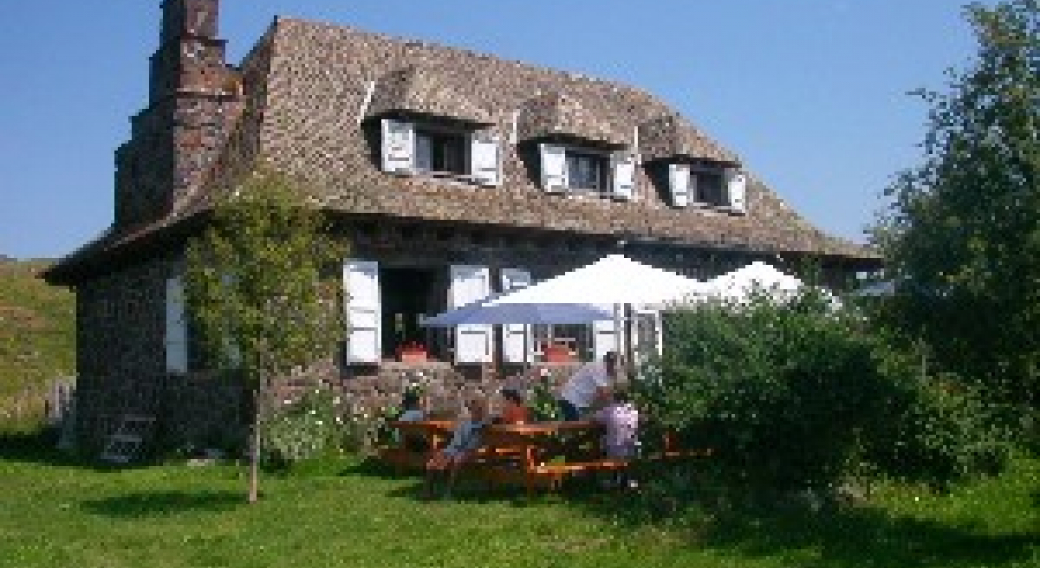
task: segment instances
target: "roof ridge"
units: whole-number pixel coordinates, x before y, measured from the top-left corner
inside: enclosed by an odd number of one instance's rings
[[[535,71],[606,86],[621,88],[644,97],[665,108],[671,107],[664,99],[641,87],[615,79],[605,78],[574,71],[565,70],[527,61],[500,56],[492,53],[440,43],[435,41],[393,35],[388,33],[370,31],[348,25],[294,16],[275,16],[275,25],[284,23],[334,29],[399,44],[431,49],[443,50],[482,59],[487,59],[499,62],[528,68]]]

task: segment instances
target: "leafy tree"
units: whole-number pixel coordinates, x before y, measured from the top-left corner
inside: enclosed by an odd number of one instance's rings
[[[1040,1],[1012,0],[989,7],[976,3],[965,9],[978,41],[978,55],[966,72],[949,71],[949,92],[919,91],[919,95],[931,106],[929,128],[923,144],[924,163],[900,174],[887,191],[893,202],[880,216],[873,233],[887,260],[887,275],[896,285],[896,293],[884,312],[908,340],[923,340],[931,349],[932,358],[942,368],[984,386],[991,399],[1033,410],[1040,408],[1040,284],[1040,68]]]
[[[732,495],[770,495],[801,489],[829,490],[850,476],[878,472],[942,485],[987,468],[998,468],[1005,453],[997,438],[975,422],[981,419],[967,392],[946,390],[934,377],[923,376],[918,358],[892,349],[853,307],[835,311],[826,296],[810,291],[779,305],[766,294],[757,294],[746,304],[702,303],[671,313],[665,320],[665,350],[662,358],[643,369],[644,379],[631,385],[637,404],[648,418],[641,434],[644,444],[656,444],[667,430],[685,448],[711,448],[711,459],[693,469],[712,467],[718,472],[718,484],[733,490]],[[673,491],[689,491],[696,483],[680,483]]]
[[[326,269],[342,257],[342,247],[329,235],[320,212],[302,202],[294,186],[285,178],[268,172],[254,175],[215,208],[211,225],[203,235],[190,241],[187,254],[186,287],[193,325],[197,327],[208,357],[217,368],[243,377],[252,396],[253,408],[249,501],[257,501],[257,466],[265,396],[274,381],[330,355],[343,330],[341,311],[336,304],[337,281],[323,278]]]

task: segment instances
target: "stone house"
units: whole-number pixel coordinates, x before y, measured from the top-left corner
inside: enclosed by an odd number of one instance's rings
[[[77,296],[78,426],[85,442],[96,444],[123,412],[136,411],[156,415],[176,439],[190,439],[225,422],[239,405],[236,389],[207,380],[193,362],[182,297],[183,253],[186,239],[199,231],[212,197],[261,164],[298,180],[337,221],[352,243],[351,257],[343,260],[343,278],[349,294],[349,337],[341,352],[320,370],[326,380],[358,396],[380,401],[397,395],[405,372],[423,367],[447,396],[459,389],[494,387],[494,369],[540,359],[540,341],[523,342],[524,333],[564,339],[577,359],[589,359],[617,344],[613,324],[555,329],[471,326],[448,331],[428,331],[417,324],[427,315],[592,262],[622,246],[626,256],[704,279],[758,259],[791,267],[811,257],[828,279],[879,266],[874,252],[820,232],[750,173],[738,157],[652,95],[630,86],[419,41],[404,40],[329,24],[278,17],[238,66],[225,63],[225,42],[217,37],[219,0],[164,0],[158,50],[151,57],[148,106],[131,117],[131,137],[115,151],[115,220],[103,235],[61,260],[44,275],[50,283],[74,287]],[[427,361],[398,362],[403,344],[422,343]]]

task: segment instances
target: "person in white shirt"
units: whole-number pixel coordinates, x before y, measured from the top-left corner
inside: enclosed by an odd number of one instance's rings
[[[616,370],[617,360],[617,352],[609,351],[603,357],[602,362],[591,362],[584,365],[568,379],[561,389],[558,403],[562,420],[569,421],[579,420],[582,414],[587,412],[596,400],[597,389],[609,387],[613,382]]]
[[[604,453],[608,458],[627,459],[635,458],[638,442],[638,432],[639,414],[635,407],[630,403],[626,391],[616,390],[605,387],[598,391],[597,395],[603,407],[592,415],[592,420],[604,426],[604,435],[602,439],[602,445]]]

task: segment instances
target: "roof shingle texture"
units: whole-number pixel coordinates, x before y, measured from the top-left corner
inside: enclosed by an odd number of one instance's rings
[[[637,198],[630,202],[548,194],[538,187],[537,166],[524,146],[523,136],[560,133],[618,144],[629,144],[641,124],[640,149],[649,158],[684,156],[735,163],[737,157],[677,115],[672,108],[642,90],[620,84],[424,42],[408,41],[334,25],[281,18],[274,23],[266,103],[258,151],[272,166],[304,180],[326,206],[347,211],[423,219],[556,229],[598,234],[627,233],[697,244],[776,252],[808,252],[855,258],[875,258],[875,254],[856,244],[824,234],[790,208],[766,186],[751,175],[747,190],[748,213],[744,215],[713,209],[673,208],[643,168],[637,175]],[[416,85],[426,82],[439,84],[437,100],[451,99],[449,90],[468,106],[484,109],[503,142],[512,139],[514,124],[519,145],[503,146],[503,185],[491,189],[436,178],[387,175],[379,170],[378,139],[359,125],[368,83],[385,81],[397,72]],[[435,70],[426,76],[416,70],[424,68]],[[524,126],[524,115],[537,118]],[[420,76],[437,77],[436,81],[419,80]]]
[[[316,201],[336,211],[434,221],[569,231],[588,234],[638,236],[697,246],[769,253],[802,252],[875,262],[879,257],[870,249],[827,235],[809,223],[752,174],[748,176],[746,216],[713,208],[671,208],[666,192],[650,179],[654,160],[705,160],[737,165],[738,158],[657,98],[634,87],[433,44],[404,40],[328,24],[279,17],[241,63],[246,109],[206,180],[163,219],[105,234],[65,258],[50,271],[54,281],[71,280],[78,266],[101,263],[112,253],[159,234],[210,207],[215,196],[260,164],[282,171],[305,183]],[[443,117],[496,131],[503,142],[501,186],[485,187],[439,178],[389,175],[379,170],[380,144],[373,118],[387,111]],[[633,145],[638,132],[638,149],[646,168],[637,168],[637,198],[627,202],[591,197],[548,194],[539,188],[537,154],[531,150],[535,139],[563,137],[614,148]],[[375,84],[367,109],[364,102],[374,80]]]

